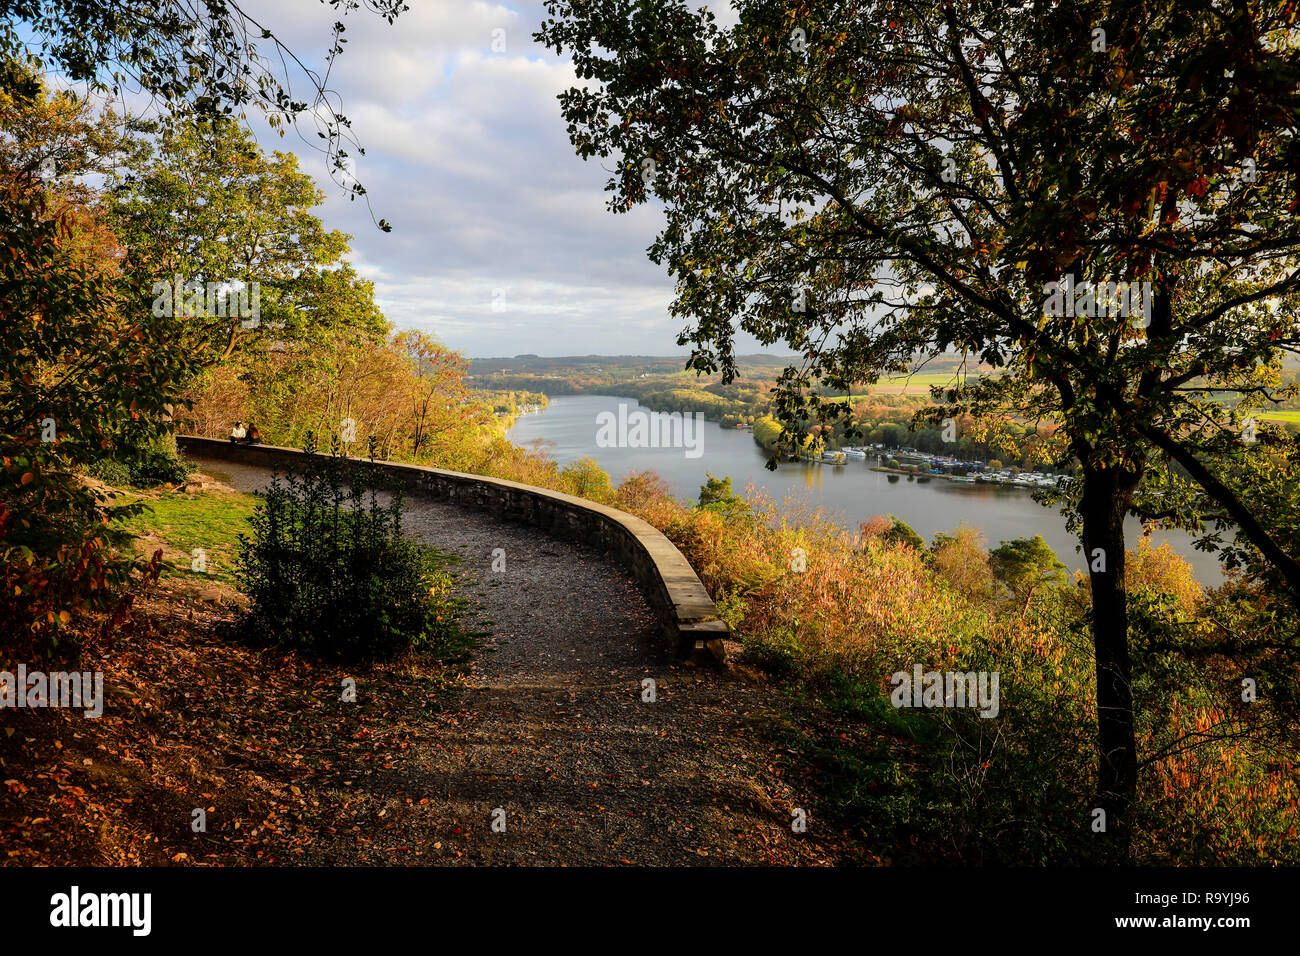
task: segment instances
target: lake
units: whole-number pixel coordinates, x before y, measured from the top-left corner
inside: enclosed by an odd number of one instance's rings
[[[734,489],[742,494],[750,483],[773,497],[779,506],[790,502],[821,509],[842,526],[856,531],[858,523],[878,514],[894,514],[928,539],[964,524],[980,529],[991,547],[1005,540],[1041,534],[1070,569],[1084,569],[1077,539],[1066,531],[1062,515],[1033,501],[1028,490],[949,482],[939,478],[923,483],[900,478],[892,483],[884,473],[869,470],[875,459],[851,461],[842,466],[801,462],[781,463],[775,472],[766,470],[767,453],[754,442],[751,431],[724,427],[714,422],[702,422],[697,448],[599,447],[599,417],[603,412],[618,416],[620,404],[629,412],[651,412],[634,399],[601,395],[555,396],[542,412],[520,416],[506,437],[521,447],[541,439],[545,453],[562,465],[587,456],[599,462],[616,484],[633,471],[655,470],[681,499],[697,500],[707,473],[732,479]],[[1215,557],[1192,549],[1190,536],[1178,531],[1157,531],[1151,534],[1156,544],[1167,542],[1193,565],[1198,580],[1207,585],[1222,583],[1222,572]],[[1126,526],[1131,548],[1140,534],[1140,523],[1131,518]]]

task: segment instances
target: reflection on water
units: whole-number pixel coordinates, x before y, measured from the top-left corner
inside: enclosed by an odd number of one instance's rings
[[[820,492],[823,487],[823,477],[828,468],[837,472],[843,472],[845,468],[838,466],[810,466],[803,468],[803,485],[806,490]]]
[[[684,448],[601,448],[596,446],[597,416],[602,412],[616,412],[620,404],[647,411],[633,399],[608,396],[557,396],[542,413],[520,417],[507,436],[519,446],[543,439],[543,450],[562,465],[582,457],[595,458],[616,483],[634,471],[653,470],[666,480],[679,498],[695,500],[709,472],[716,477],[730,476],[738,493],[751,484],[769,494],[777,503],[821,508],[842,526],[856,530],[859,523],[879,514],[895,514],[928,539],[966,523],[980,529],[991,547],[1009,539],[1041,534],[1067,566],[1077,570],[1084,567],[1077,540],[1065,530],[1064,520],[1057,512],[1035,503],[1026,490],[975,484],[959,484],[940,479],[924,482],[903,480],[870,469],[871,460],[835,465],[800,462],[781,463],[776,471],[765,470],[766,454],[753,440],[751,431],[704,422],[701,457],[687,459]],[[1154,543],[1168,542],[1191,563],[1202,583],[1217,584],[1223,579],[1215,557],[1193,550],[1190,538],[1179,531],[1153,532]],[[1125,526],[1132,543],[1142,533],[1138,522],[1132,518]]]

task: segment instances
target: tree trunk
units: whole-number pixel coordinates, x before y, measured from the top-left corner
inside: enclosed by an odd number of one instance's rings
[[[1126,852],[1129,843],[1128,812],[1136,793],[1137,769],[1133,703],[1127,628],[1127,595],[1125,581],[1125,546],[1123,521],[1135,476],[1115,468],[1085,469],[1082,500],[1083,536],[1090,577],[1092,601],[1092,629],[1096,659],[1099,759],[1099,806],[1106,811],[1106,834],[1120,854]]]

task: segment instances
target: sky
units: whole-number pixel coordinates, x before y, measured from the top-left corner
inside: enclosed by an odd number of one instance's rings
[[[375,285],[377,303],[396,328],[419,328],[469,356],[624,354],[675,355],[688,351],[675,343],[682,324],[667,313],[674,286],[664,267],[651,264],[645,252],[664,222],[660,206],[647,204],[617,216],[605,210],[607,172],[598,159],[584,162],[574,154],[555,96],[577,82],[571,65],[530,38],[546,13],[540,0],[504,4],[471,0],[409,0],[410,8],[392,25],[364,9],[345,16],[346,52],[336,60],[329,83],[366,154],[356,157],[355,174],[368,192],[371,209],[329,181],[324,157],[291,130],[282,140],[254,113],[249,125],[264,147],[295,152],[329,196],[316,213],[327,226],[352,234],[350,262]],[[243,9],[312,66],[322,63],[338,11],[319,0],[251,0]],[[726,0],[707,0],[724,24],[735,20]],[[755,341],[742,337],[739,352],[761,351]],[[316,141],[310,119],[299,125],[304,136]],[[393,225],[391,234],[375,227],[381,217]]]

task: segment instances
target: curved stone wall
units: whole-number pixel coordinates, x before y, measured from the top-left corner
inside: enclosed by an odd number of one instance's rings
[[[684,657],[706,656],[720,662],[724,659],[723,640],[729,633],[700,579],[676,547],[657,529],[634,515],[571,495],[498,478],[460,473],[405,463],[378,461],[379,465],[399,480],[408,494],[442,498],[540,528],[559,537],[581,542],[612,554],[637,581],[668,635]],[[236,444],[231,441],[178,435],[178,446],[193,456],[271,468],[309,457],[305,451],[277,446]]]

